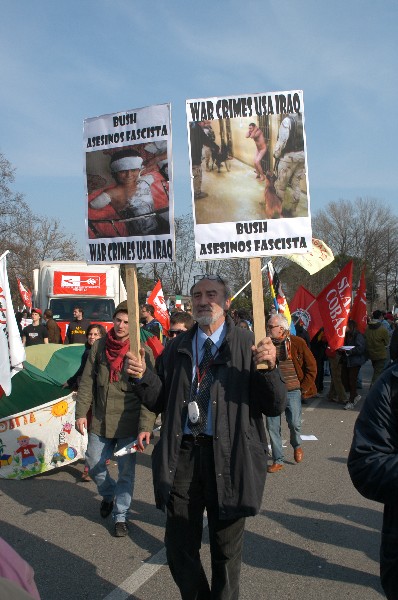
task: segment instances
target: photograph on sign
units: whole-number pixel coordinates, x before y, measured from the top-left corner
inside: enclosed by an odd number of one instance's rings
[[[87,263],[127,263],[170,262],[174,255],[174,230],[171,155],[171,129],[170,104],[162,104],[84,120],[84,142],[86,185]]]
[[[304,253],[312,250],[312,237],[306,142],[304,123],[304,103],[302,90],[188,100],[186,104],[191,176],[191,188],[195,229],[196,259],[206,260]]]

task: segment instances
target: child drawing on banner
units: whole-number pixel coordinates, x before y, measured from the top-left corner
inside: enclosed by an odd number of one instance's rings
[[[37,444],[30,444],[30,438],[25,435],[17,437],[17,441],[20,447],[13,454],[21,454],[22,470],[26,470],[32,463],[35,467],[39,467],[39,463],[32,449],[34,448],[41,447],[41,443]]]

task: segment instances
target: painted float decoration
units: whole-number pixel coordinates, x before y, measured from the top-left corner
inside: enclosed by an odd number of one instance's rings
[[[27,357],[29,362],[25,363],[25,369],[12,378],[13,390],[10,397],[0,397],[0,478],[20,480],[37,475],[84,458],[87,442],[87,435],[82,436],[74,429],[76,394],[63,389],[61,383],[77,370],[84,345],[79,348],[58,346],[52,350],[46,346],[39,347]],[[43,352],[49,356],[43,357]],[[19,412],[14,411],[19,406]],[[43,399],[50,400],[43,403]]]

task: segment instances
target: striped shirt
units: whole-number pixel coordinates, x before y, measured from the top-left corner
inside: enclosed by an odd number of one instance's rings
[[[272,340],[276,348],[276,354],[278,362],[278,367],[282,374],[288,391],[300,389],[300,384],[291,356],[290,347],[291,345],[290,338],[279,340]]]

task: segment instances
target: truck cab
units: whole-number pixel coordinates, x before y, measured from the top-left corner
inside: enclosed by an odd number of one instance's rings
[[[64,340],[67,326],[73,319],[73,310],[77,305],[84,310],[84,318],[89,320],[93,323],[101,323],[108,331],[112,326],[113,315],[117,305],[128,297],[120,275],[120,265],[88,265],[84,262],[48,261],[41,261],[38,269],[34,269],[34,280],[33,303],[43,310],[50,309],[61,330],[62,339]]]

